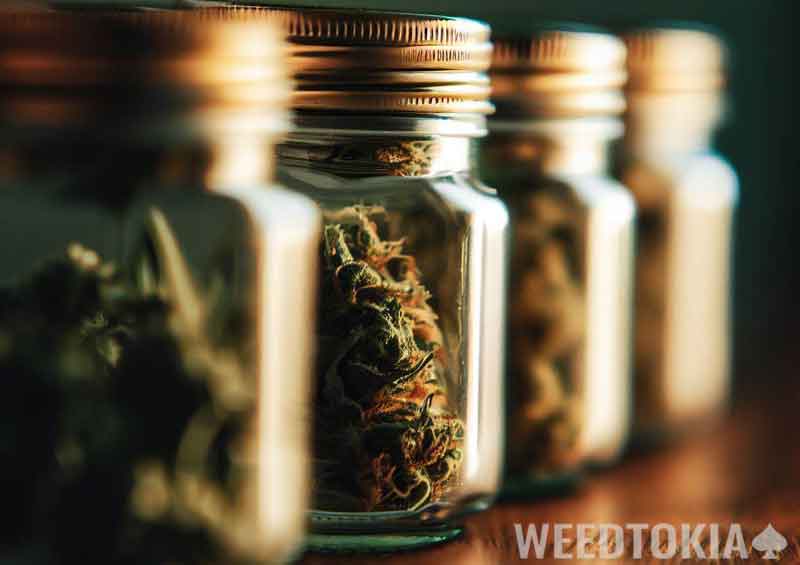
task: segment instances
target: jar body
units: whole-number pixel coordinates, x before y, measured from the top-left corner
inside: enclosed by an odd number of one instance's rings
[[[716,155],[708,153],[677,153],[663,152],[640,157],[628,156],[620,167],[619,178],[631,188],[641,212],[637,226],[638,254],[636,270],[635,371],[636,378],[635,431],[641,441],[655,440],[718,415],[726,407],[730,389],[729,346],[730,318],[730,267],[732,224],[738,191],[736,175],[729,165]]]
[[[495,195],[461,169],[437,168],[438,159],[452,150],[466,158],[469,141],[416,136],[349,136],[341,131],[322,136],[300,132],[279,148],[279,177],[282,183],[311,197],[323,212],[316,396],[313,408],[315,427],[315,487],[312,517],[312,546],[324,549],[397,549],[443,541],[456,533],[459,515],[484,508],[497,490],[501,465],[499,443],[502,436],[502,352],[492,347],[501,341],[507,212]],[[346,161],[334,162],[330,155],[347,156]]]
[[[16,485],[3,499],[18,507],[18,531],[11,534],[31,549],[71,560],[93,555],[98,560],[137,563],[158,563],[213,558],[229,562],[286,559],[302,540],[307,491],[307,425],[301,407],[308,392],[309,363],[300,356],[285,356],[285,349],[309,344],[313,325],[314,277],[319,218],[312,202],[279,188],[256,183],[209,186],[208,172],[219,164],[211,141],[191,138],[176,143],[105,136],[94,130],[32,132],[4,129],[0,175],[0,224],[4,239],[0,249],[0,333],[4,342],[0,362],[7,388],[3,401],[19,428],[3,447],[14,459],[3,465],[4,485]]]
[[[613,461],[627,441],[630,415],[630,329],[634,204],[627,191],[600,171],[583,171],[557,167],[550,169],[541,162],[543,139],[526,134],[502,132],[489,136],[482,153],[482,175],[501,187],[500,195],[510,208],[513,227],[513,249],[510,276],[508,342],[508,436],[505,491],[508,496],[532,496],[555,493],[573,485],[586,461]]]

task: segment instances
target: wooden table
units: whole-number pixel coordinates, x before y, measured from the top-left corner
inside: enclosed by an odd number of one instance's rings
[[[680,443],[652,453],[629,456],[616,467],[594,474],[578,492],[566,498],[496,505],[493,509],[467,520],[464,537],[447,544],[425,550],[388,555],[360,555],[340,556],[308,554],[300,561],[302,565],[496,565],[525,562],[538,562],[532,550],[528,560],[520,559],[513,523],[529,524],[558,523],[616,523],[621,524],[666,522],[676,526],[680,545],[680,524],[720,523],[721,546],[725,543],[731,523],[741,524],[750,555],[749,563],[800,563],[800,385],[794,377],[792,386],[765,392],[761,399],[744,403],[723,423],[711,429],[703,430]],[[751,541],[770,522],[789,542],[778,561],[762,561],[760,553],[751,547]],[[634,563],[653,561],[646,533],[644,559]],[[626,556],[631,557],[632,531],[626,530]],[[552,534],[546,554],[552,556]],[[574,527],[566,532],[574,540],[576,532]],[[549,559],[557,564],[569,561]],[[566,549],[575,554],[575,546]]]

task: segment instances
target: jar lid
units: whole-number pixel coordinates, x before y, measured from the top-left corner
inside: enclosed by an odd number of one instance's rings
[[[491,58],[490,28],[486,24],[470,19],[357,10],[241,7],[209,9],[254,17],[264,16],[281,24],[288,37],[296,83],[291,103],[294,109],[375,113],[491,113],[489,81],[486,74]]]
[[[196,11],[93,11],[77,12],[48,9],[0,9],[0,89],[4,94],[1,107],[50,116],[90,117],[107,110],[121,116],[129,112],[156,114],[204,109],[273,108],[276,114],[284,112],[291,87],[284,66],[285,50],[279,30],[266,21],[213,21]]]
[[[625,63],[626,49],[622,41],[610,34],[594,28],[565,25],[561,27],[542,28],[525,37],[494,37],[495,48],[491,68],[493,102],[498,106],[498,116],[514,115],[545,118],[618,115],[624,111],[625,103],[622,88],[626,79]]]
[[[726,49],[720,37],[707,29],[672,27],[660,27],[633,31],[624,37],[628,50],[629,89],[633,90],[652,91],[711,91],[721,89],[724,84],[724,71],[726,55]]]

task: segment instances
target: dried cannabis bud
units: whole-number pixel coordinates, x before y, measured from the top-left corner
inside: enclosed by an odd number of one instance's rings
[[[513,474],[521,474],[558,471],[574,462],[580,419],[580,395],[576,354],[583,340],[583,306],[579,231],[581,227],[580,208],[568,187],[554,182],[532,191],[527,185],[508,199],[516,218],[512,268],[509,342],[511,379],[508,471]]]
[[[428,303],[430,295],[421,282],[414,258],[403,253],[403,241],[383,241],[372,218],[380,209],[354,206],[328,216],[322,247],[323,262],[319,324],[320,359],[316,403],[315,447],[316,457],[316,507],[323,510],[354,511],[415,510],[441,498],[448,484],[455,479],[462,457],[463,424],[449,408],[444,384],[442,338],[435,313]]]
[[[69,246],[65,259],[51,261],[15,287],[0,290],[0,371],[4,390],[0,402],[7,422],[0,440],[0,481],[6,513],[13,510],[15,528],[2,534],[10,546],[28,545],[34,551],[72,561],[139,563],[205,561],[219,550],[218,543],[237,544],[243,530],[236,506],[244,474],[241,439],[252,416],[255,386],[245,369],[246,345],[239,351],[217,345],[207,337],[211,318],[240,317],[230,305],[219,311],[226,298],[219,290],[200,295],[165,217],[155,209],[150,214],[149,254],[144,254],[132,273],[125,273],[77,243]],[[239,325],[239,337],[244,341],[247,332]]]
[[[646,165],[633,161],[625,168],[623,181],[631,190],[636,198],[638,210],[636,231],[638,251],[636,257],[634,359],[636,425],[645,431],[651,431],[668,419],[663,371],[664,364],[665,322],[667,318],[666,288],[670,230],[669,221],[669,197],[672,192],[669,180]]]

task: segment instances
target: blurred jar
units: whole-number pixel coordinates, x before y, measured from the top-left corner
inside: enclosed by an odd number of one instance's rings
[[[626,190],[607,175],[609,142],[621,135],[625,48],[621,41],[608,34],[588,28],[553,28],[536,29],[529,38],[496,38],[492,70],[493,100],[498,110],[489,122],[491,132],[482,147],[481,173],[487,182],[500,187],[500,195],[510,208],[514,228],[509,297],[508,436],[505,493],[511,496],[531,496],[559,491],[573,485],[585,460],[609,462],[618,455],[628,435],[630,408],[629,342],[632,293],[632,241],[634,204]]]
[[[738,185],[735,171],[711,149],[711,138],[722,114],[722,96],[724,47],[719,39],[706,31],[674,28],[643,30],[627,36],[629,77],[626,134],[617,163],[619,179],[631,189],[639,206],[635,348],[636,432],[641,439],[653,438],[698,422],[720,412],[726,405],[730,387],[729,344],[730,261],[733,211],[737,201]]]
[[[308,487],[307,401],[319,231],[319,214],[311,201],[274,185],[270,145],[286,131],[289,88],[279,35],[264,23],[209,24],[190,14],[135,14],[4,11],[0,20],[0,367],[3,379],[0,406],[6,422],[0,440],[0,481],[4,511],[12,519],[0,535],[3,560],[128,563],[275,562],[291,555],[302,538]]]
[[[315,480],[310,547],[329,550],[388,550],[436,543],[457,535],[460,515],[486,507],[496,490],[500,475],[502,433],[502,367],[506,210],[494,193],[470,175],[473,140],[485,134],[485,114],[491,110],[487,75],[491,50],[488,26],[471,20],[371,12],[312,10],[266,11],[287,28],[298,81],[292,102],[297,121],[287,141],[278,147],[279,178],[285,185],[314,199],[323,209],[316,393],[313,407]]]

